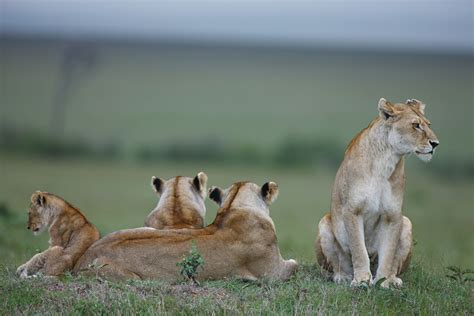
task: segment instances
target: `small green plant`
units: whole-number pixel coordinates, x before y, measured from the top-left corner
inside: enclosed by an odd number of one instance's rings
[[[447,275],[446,273],[446,277],[450,278],[457,281],[462,284],[474,281],[474,270],[468,269],[463,269],[457,266],[448,266],[447,268],[449,271]]]
[[[183,257],[181,261],[177,263],[177,266],[180,267],[180,273],[185,279],[193,282],[194,284],[199,285],[199,283],[196,279],[198,272],[199,267],[202,269],[205,262],[203,258],[200,254],[194,242],[189,251],[188,255]]]

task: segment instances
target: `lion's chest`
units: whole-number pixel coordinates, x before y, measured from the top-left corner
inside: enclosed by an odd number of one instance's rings
[[[385,221],[384,217],[393,215],[401,212],[401,203],[400,198],[393,189],[391,184],[387,181],[383,182],[372,183],[367,189],[365,196],[365,201],[362,213],[364,225],[364,234],[366,246],[369,254],[375,253],[378,244],[377,239],[378,232]]]
[[[362,204],[362,211],[365,217],[369,217],[378,216],[386,214],[395,213],[401,211],[401,200],[394,190],[391,183],[388,181],[370,181],[365,187],[362,191],[362,195],[364,200]]]

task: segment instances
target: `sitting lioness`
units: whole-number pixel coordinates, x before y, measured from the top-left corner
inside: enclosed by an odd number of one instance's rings
[[[165,181],[153,176],[151,183],[152,187],[156,193],[160,195],[159,201],[156,207],[148,216],[145,221],[145,226],[160,229],[185,228],[202,228],[204,225],[204,220],[206,209],[204,202],[207,192],[207,176],[204,172],[200,172],[193,178],[178,176]]]
[[[316,242],[316,254],[318,263],[328,270],[333,272],[333,281],[338,282],[352,279],[351,286],[357,286],[363,283],[371,284],[383,279],[381,287],[402,286],[402,280],[398,277],[407,267],[411,258],[412,244],[412,226],[410,220],[402,214],[403,197],[405,184],[404,163],[404,156],[414,152],[422,161],[430,161],[439,142],[435,134],[430,128],[430,121],[424,116],[425,104],[415,99],[407,100],[405,104],[393,104],[381,98],[378,104],[379,117],[374,120],[351,141],[345,153],[344,159],[337,173],[332,194],[330,213],[326,214],[319,223],[319,230]],[[375,272],[375,280],[371,276],[371,261]]]
[[[197,279],[219,279],[234,277],[252,280],[263,277],[278,279],[288,279],[298,266],[295,260],[282,260],[278,246],[273,222],[269,215],[269,207],[278,194],[277,184],[270,182],[261,186],[247,182],[239,182],[224,190],[215,187],[210,190],[210,197],[220,205],[216,218],[212,224],[202,229],[188,229],[158,230],[147,228],[139,228],[119,231],[109,234],[91,246],[79,260],[74,269],[74,272],[89,271],[95,267],[94,273],[106,278],[123,279],[131,278],[140,279],[160,279],[172,281],[179,279],[179,270],[176,264],[185,256],[194,243],[204,260],[203,270],[199,272]]]
[[[17,269],[17,273],[23,278],[39,273],[48,276],[58,276],[73,268],[76,262],[89,246],[99,239],[99,233],[95,226],[91,224],[79,210],[58,196],[46,192],[36,191],[31,197],[31,203],[28,213],[28,229],[33,231],[36,236],[48,228],[50,237],[48,249],[33,256],[29,261],[22,265]]]

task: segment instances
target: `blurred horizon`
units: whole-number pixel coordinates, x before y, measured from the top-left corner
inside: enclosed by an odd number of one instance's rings
[[[207,0],[198,2],[185,0],[170,0],[153,2],[141,0],[103,1],[80,0],[70,1],[44,0],[0,0],[1,32],[2,36],[32,37],[109,40],[127,40],[157,42],[199,42],[218,45],[245,45],[366,50],[472,54],[474,50],[473,35],[473,10],[471,0],[440,0],[427,2],[423,0],[393,0],[380,2],[370,1],[292,1],[288,0],[270,1],[261,0],[245,1],[232,0],[222,1]]]

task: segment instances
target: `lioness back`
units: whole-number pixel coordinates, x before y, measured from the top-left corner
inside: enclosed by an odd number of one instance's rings
[[[265,185],[263,191],[259,186],[249,183],[242,183],[225,190],[214,188],[211,193],[213,200],[223,201],[213,224],[201,229],[177,229],[159,230],[148,228],[140,228],[119,231],[106,236],[92,245],[84,254],[74,268],[75,272],[98,273],[106,277],[123,279],[134,278],[141,279],[156,278],[175,281],[180,276],[177,265],[194,244],[205,262],[198,275],[198,279],[219,279],[229,277],[239,277],[249,279],[254,279],[265,276],[272,278],[286,279],[292,274],[297,265],[293,260],[282,260],[276,241],[274,226],[268,214],[268,207],[277,195],[276,184]]]

